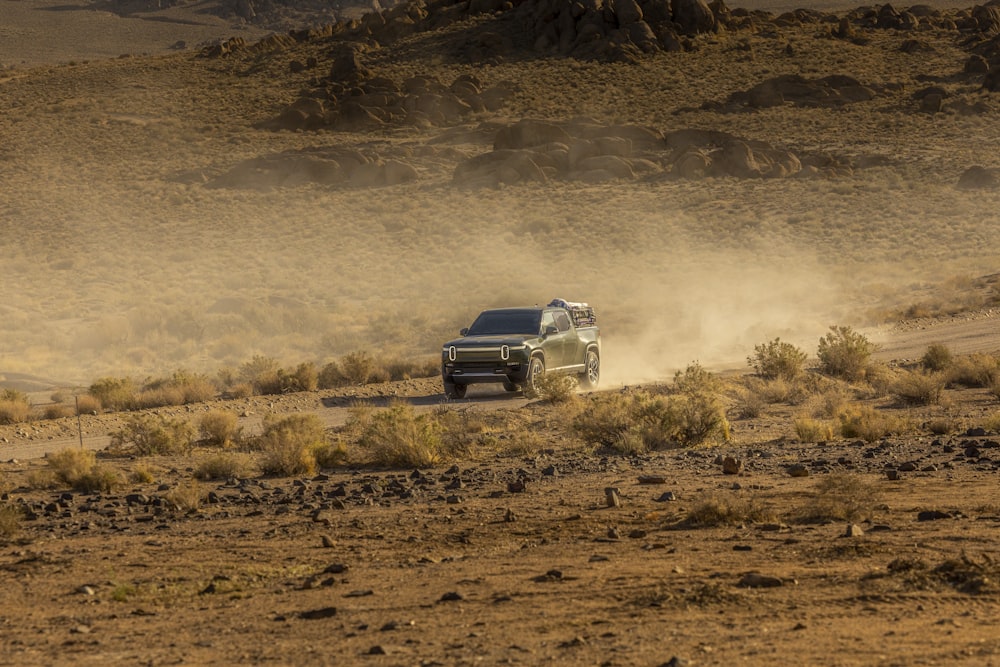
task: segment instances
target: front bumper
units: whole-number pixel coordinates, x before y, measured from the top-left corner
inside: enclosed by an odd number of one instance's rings
[[[497,347],[464,347],[452,346],[442,349],[442,376],[445,382],[460,384],[490,383],[503,382],[520,383],[524,381],[528,370],[528,360],[526,354],[526,346],[504,346]]]

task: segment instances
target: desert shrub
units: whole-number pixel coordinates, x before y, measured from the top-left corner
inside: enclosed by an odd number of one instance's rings
[[[132,467],[128,476],[129,481],[134,484],[147,484],[152,483],[155,479],[153,472],[149,467],[142,463],[139,463]]]
[[[869,341],[867,337],[848,326],[831,326],[829,331],[819,342],[817,353],[820,363],[820,369],[825,374],[851,381],[857,380],[862,378],[871,355],[877,350],[877,346]]]
[[[42,416],[46,419],[57,419],[75,416],[76,412],[74,406],[63,403],[58,403],[45,406],[42,412]]]
[[[332,468],[345,465],[350,462],[350,455],[348,450],[343,443],[333,443],[327,442],[313,449],[313,453],[316,463],[319,468]]]
[[[996,433],[1000,432],[1000,412],[996,412],[981,419],[978,425],[988,431]]]
[[[90,394],[83,394],[76,397],[74,403],[75,413],[81,415],[100,413],[102,409],[102,405],[99,399]]]
[[[957,419],[950,417],[937,417],[927,421],[924,426],[929,433],[936,435],[945,435],[956,432],[961,428],[961,424]]]
[[[55,476],[56,480],[74,489],[86,492],[105,491],[110,491],[121,484],[123,480],[117,471],[108,467],[96,465],[96,454],[92,450],[80,449],[65,449],[49,455],[46,460],[50,470]]]
[[[257,440],[257,447],[261,453],[260,467],[265,474],[284,476],[307,475],[315,472],[316,462],[314,450],[326,444],[326,432],[318,416],[311,414],[296,414],[283,417],[269,416],[265,419],[263,432]]]
[[[938,343],[934,343],[929,346],[926,351],[921,360],[921,364],[924,369],[933,372],[938,372],[946,370],[951,364],[953,360],[953,356],[949,348],[942,344]]]
[[[813,417],[831,419],[835,418],[846,409],[852,399],[850,394],[844,387],[839,386],[832,387],[823,392],[816,395],[811,399],[808,405],[810,412]]]
[[[721,381],[698,366],[693,366],[676,376],[672,394],[664,396],[654,396],[645,391],[622,394],[594,395],[573,421],[574,429],[588,442],[626,453],[635,453],[641,449],[638,444],[641,439],[646,449],[695,445],[714,438],[724,440],[729,439],[729,426],[717,391],[721,386]]]
[[[579,383],[575,377],[571,376],[552,373],[546,373],[535,378],[535,384],[539,395],[545,402],[555,404],[562,404],[570,402],[575,398]]]
[[[318,372],[314,363],[310,362],[304,362],[297,365],[294,370],[284,372],[285,385],[284,391],[295,392],[315,391],[318,387]]]
[[[1000,399],[1000,377],[999,379],[994,380],[989,387],[990,392],[995,398]]]
[[[15,536],[20,530],[23,517],[23,507],[11,503],[2,503],[0,506],[0,538],[10,538]]]
[[[902,372],[882,362],[873,362],[868,365],[865,370],[865,383],[868,390],[865,394],[870,398],[883,398],[893,394],[897,382]]]
[[[178,510],[186,512],[196,512],[200,507],[205,498],[205,494],[197,479],[193,478],[186,483],[179,484],[164,495],[164,499],[170,503]]]
[[[956,357],[947,371],[946,375],[948,384],[979,388],[992,386],[995,382],[1000,381],[1000,361],[995,357],[985,354],[974,354],[965,356]]]
[[[195,468],[194,477],[200,480],[225,480],[244,477],[251,468],[251,462],[246,454],[228,452],[213,454],[199,461]]]
[[[913,405],[926,405],[937,404],[940,400],[946,381],[943,373],[937,372],[915,371],[903,371],[897,378],[893,386],[893,392],[902,402]]]
[[[715,492],[704,494],[694,500],[686,518],[686,523],[693,526],[708,527],[740,524],[740,523],[768,521],[773,519],[773,514],[754,495],[739,493],[722,493]]]
[[[763,383],[756,378],[750,378],[753,382],[737,388],[735,397],[734,406],[737,414],[739,418],[747,419],[759,417],[763,412],[766,403],[761,394],[760,388]]]
[[[385,364],[385,370],[390,380],[395,381],[406,380],[416,378],[434,377],[440,374],[441,370],[440,365],[440,359],[436,357],[426,357],[428,358],[418,360],[398,359],[392,360]]]
[[[0,424],[8,424],[21,423],[29,420],[31,413],[31,406],[27,395],[14,389],[4,389],[0,394]]]
[[[767,379],[781,378],[789,381],[794,380],[802,373],[807,356],[805,352],[793,345],[776,338],[774,340],[755,346],[754,354],[747,358],[748,365],[761,377]]]
[[[170,418],[155,414],[138,414],[128,418],[122,428],[111,434],[111,445],[113,449],[132,452],[141,456],[180,453],[190,451],[194,441],[195,430],[187,420]]]
[[[841,435],[846,438],[859,438],[867,442],[873,442],[887,435],[905,430],[905,422],[899,418],[867,406],[859,405],[857,406],[850,406],[838,416],[840,424]]]
[[[238,424],[238,418],[236,414],[227,410],[216,409],[205,413],[199,418],[199,432],[202,438],[201,442],[207,446],[224,447],[232,445],[240,436],[241,430]]]
[[[346,355],[337,361],[330,362],[321,369],[318,382],[319,388],[324,389],[361,385],[376,382],[388,381],[391,377],[387,369],[379,366],[369,353],[362,351],[358,351]]]
[[[794,420],[794,428],[798,439],[802,442],[809,443],[824,442],[833,439],[833,428],[830,422],[806,417],[802,417]]]
[[[879,498],[878,488],[874,482],[857,474],[843,473],[833,473],[820,479],[816,484],[814,494],[803,509],[802,520],[809,522],[817,522],[837,520],[844,521],[856,521],[872,518]]]
[[[114,411],[128,410],[133,409],[136,403],[137,388],[134,381],[130,378],[122,377],[118,378],[106,377],[93,382],[87,392],[98,401],[103,408]]]
[[[395,468],[405,467],[412,468],[428,467],[441,461],[445,454],[442,441],[442,429],[440,423],[431,415],[417,415],[411,405],[399,404],[372,414],[366,425],[361,429],[358,441],[359,446],[368,452],[372,463],[379,466]]]
[[[176,371],[169,377],[155,379],[147,382],[135,397],[135,406],[141,408],[148,408],[172,405],[180,405],[211,400],[216,397],[217,393],[216,385],[205,375],[181,371]]]

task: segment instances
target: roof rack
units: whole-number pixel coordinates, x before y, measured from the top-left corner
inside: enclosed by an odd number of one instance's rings
[[[556,298],[549,303],[547,307],[560,307],[566,309],[569,313],[576,328],[585,327],[596,326],[596,315],[593,308],[584,302],[569,302],[560,298]]]

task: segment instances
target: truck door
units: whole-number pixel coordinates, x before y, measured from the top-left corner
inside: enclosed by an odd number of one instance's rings
[[[572,325],[570,318],[567,312],[563,310],[555,311],[555,321],[562,338],[561,344],[562,348],[560,366],[571,366],[582,362],[582,351],[579,349],[581,342],[577,333]]]

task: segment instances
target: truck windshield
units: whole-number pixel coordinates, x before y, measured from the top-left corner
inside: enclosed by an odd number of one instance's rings
[[[540,311],[530,310],[515,310],[511,311],[486,311],[480,314],[469,329],[468,334],[473,335],[539,334],[540,328]]]

